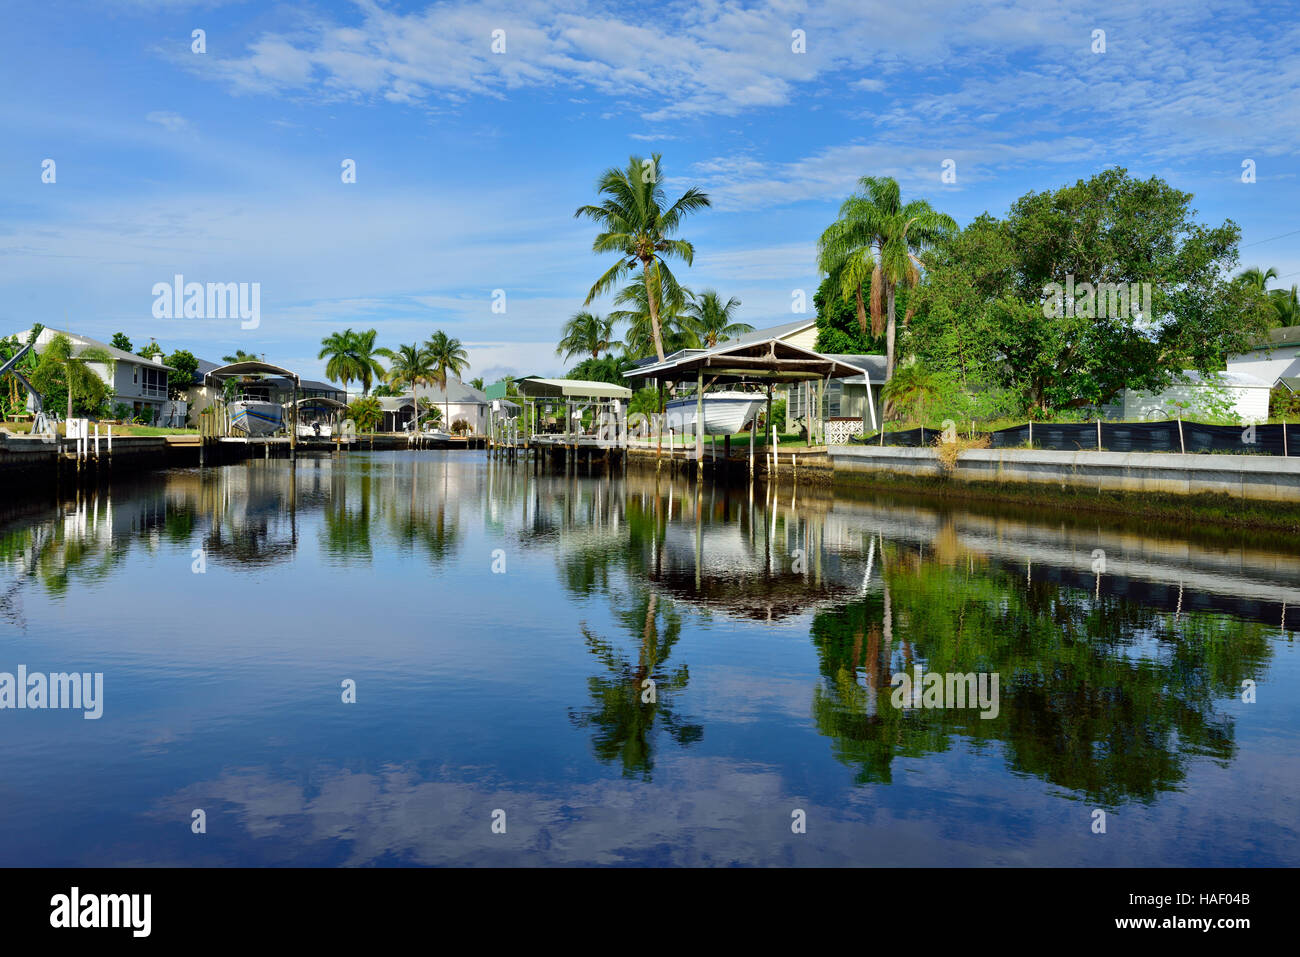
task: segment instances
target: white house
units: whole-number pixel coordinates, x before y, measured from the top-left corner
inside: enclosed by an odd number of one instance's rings
[[[1246,373],[1266,382],[1271,386],[1282,384],[1295,391],[1300,390],[1300,355],[1300,326],[1274,328],[1250,350],[1242,354],[1229,357],[1227,367],[1229,371]]]
[[[1269,402],[1272,383],[1249,373],[1231,370],[1208,379],[1191,370],[1182,373],[1190,382],[1172,386],[1157,394],[1131,390],[1124,390],[1122,416],[1123,420],[1162,420],[1176,416],[1181,408],[1183,415],[1200,414],[1213,414],[1223,407],[1246,423],[1264,421],[1268,418]]]
[[[417,386],[416,395],[419,400],[426,400],[444,413],[441,428],[450,432],[458,421],[465,421],[473,434],[484,434],[488,431],[489,405],[485,393],[453,377],[448,376],[446,390],[433,386]]]
[[[168,374],[174,370],[164,364],[160,355],[150,359],[126,352],[87,336],[46,327],[37,336],[34,349],[39,355],[57,335],[64,335],[71,341],[74,354],[79,354],[87,349],[100,349],[112,357],[112,363],[88,362],[87,367],[98,375],[110,390],[109,404],[130,406],[133,415],[145,415],[154,421],[175,419],[183,424],[185,417],[185,402],[172,403],[168,398]],[[25,342],[30,334],[30,329],[19,334],[19,340]],[[51,409],[50,412],[61,414],[63,410]]]

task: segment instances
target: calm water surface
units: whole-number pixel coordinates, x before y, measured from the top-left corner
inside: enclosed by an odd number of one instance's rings
[[[104,672],[104,717],[91,722],[75,711],[0,710],[0,865],[796,864],[801,865],[1300,865],[1300,667],[1292,627],[1300,618],[1300,558],[1293,549],[1175,539],[1085,523],[887,502],[794,497],[790,487],[727,490],[648,476],[538,475],[469,453],[401,451],[175,471],[123,482],[86,500],[0,517],[0,670]],[[999,712],[987,720],[975,709],[895,708],[890,676],[916,668],[1000,675]],[[206,811],[207,833],[191,833],[193,809]],[[342,702],[342,682],[356,682],[356,704]],[[505,811],[506,834],[492,833],[494,810]],[[1106,811],[1106,833],[1093,833],[1094,810]],[[791,832],[796,808],[806,815],[806,833]]]

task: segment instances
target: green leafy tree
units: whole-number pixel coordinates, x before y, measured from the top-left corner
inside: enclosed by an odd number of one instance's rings
[[[134,349],[130,338],[122,332],[115,332],[110,341],[110,345],[115,348],[129,353],[133,353]]]
[[[689,241],[672,238],[687,215],[712,205],[707,195],[693,186],[665,209],[665,192],[660,184],[663,174],[661,154],[656,153],[648,160],[632,155],[626,169],[608,168],[597,181],[597,193],[604,198],[600,205],[586,205],[576,209],[575,218],[589,218],[602,229],[592,244],[595,253],[616,253],[619,258],[596,282],[588,293],[584,305],[613,288],[626,276],[640,267],[642,284],[647,289],[647,307],[656,356],[662,361],[665,355],[659,316],[660,290],[668,297],[678,294],[678,284],[667,264],[668,258],[677,258],[689,265],[693,262],[694,248]],[[652,281],[652,270],[657,272],[657,282]]]
[[[161,356],[165,353],[161,346],[160,347],[156,341],[152,340],[146,346],[142,348],[138,354],[143,358],[152,359],[156,356]]]
[[[184,396],[185,392],[193,383],[198,371],[198,360],[190,351],[178,349],[168,356],[164,362],[174,370],[169,375],[169,395],[172,400],[179,400]]]
[[[915,353],[976,381],[992,382],[1015,393],[1034,415],[1097,406],[1113,401],[1125,388],[1161,392],[1190,368],[1206,376],[1222,369],[1227,355],[1243,352],[1270,324],[1269,302],[1247,284],[1228,278],[1236,264],[1239,229],[1231,220],[1210,228],[1195,221],[1190,194],[1176,190],[1157,177],[1139,181],[1116,167],[1056,191],[1028,194],[1014,203],[1005,221],[985,214],[926,254],[926,273],[910,341]],[[1130,284],[1150,283],[1150,306],[1120,308],[1115,296],[1101,309],[1078,289],[1074,302],[1066,303],[1049,294],[1052,283],[1130,288]]]
[[[234,354],[222,356],[223,363],[231,364],[239,362],[256,361],[261,361],[261,357],[257,354],[249,353],[239,348]]]
[[[815,350],[822,353],[860,355],[884,353],[884,336],[872,336],[869,327],[856,317],[854,304],[841,296],[833,278],[825,277],[814,295],[817,335]],[[869,276],[864,288],[869,291]]]
[[[347,414],[354,422],[359,432],[374,432],[382,422],[383,412],[382,407],[378,399],[372,396],[363,396],[353,401],[347,408]]]

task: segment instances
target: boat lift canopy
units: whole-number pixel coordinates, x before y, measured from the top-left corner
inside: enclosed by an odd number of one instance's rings
[[[694,383],[702,392],[715,385],[761,383],[768,388],[770,409],[771,389],[774,384],[827,383],[832,379],[860,378],[867,383],[867,395],[872,427],[877,427],[877,418],[870,387],[871,379],[869,370],[830,355],[822,354],[787,341],[777,334],[763,339],[751,335],[706,349],[685,349],[657,361],[628,370],[624,375],[629,381],[642,383],[654,379],[661,387],[665,384]]]
[[[246,360],[218,367],[208,372],[204,377],[205,383],[210,380],[217,385],[229,378],[259,375],[280,376],[291,380],[294,384],[295,391],[300,385],[300,376],[282,367],[256,360]]]

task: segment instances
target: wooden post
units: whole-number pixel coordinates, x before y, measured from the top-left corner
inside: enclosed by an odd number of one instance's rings
[[[1181,411],[1178,412],[1178,428],[1180,443],[1180,449],[1183,455],[1185,453],[1185,446],[1183,429],[1181,419]]]
[[[1282,433],[1284,452],[1284,458],[1289,456],[1288,450],[1287,424],[1284,418],[1282,425]],[[110,452],[111,450],[111,438],[110,440]],[[111,426],[110,428],[110,435],[111,433]]]
[[[704,383],[702,367],[697,371],[697,416],[695,425],[696,439],[697,478],[702,479],[703,473],[703,445],[704,423],[704,412],[703,393]]]
[[[749,474],[752,481],[754,473],[754,457],[755,435],[757,428],[757,415],[751,420],[750,425],[749,456]]]
[[[663,421],[663,410],[664,406],[663,395],[663,386],[661,380],[656,379],[658,398],[656,413],[656,423],[657,421],[656,436],[657,443],[656,452],[656,473],[661,468],[662,451]]]
[[[767,447],[766,451],[770,456],[771,448],[771,437],[774,433],[772,418],[773,404],[772,385],[769,383],[767,387],[766,408],[765,424],[766,422],[765,436]]]
[[[1097,432],[1097,450],[1102,452],[1102,440],[1101,421],[1099,417],[1096,422]]]

